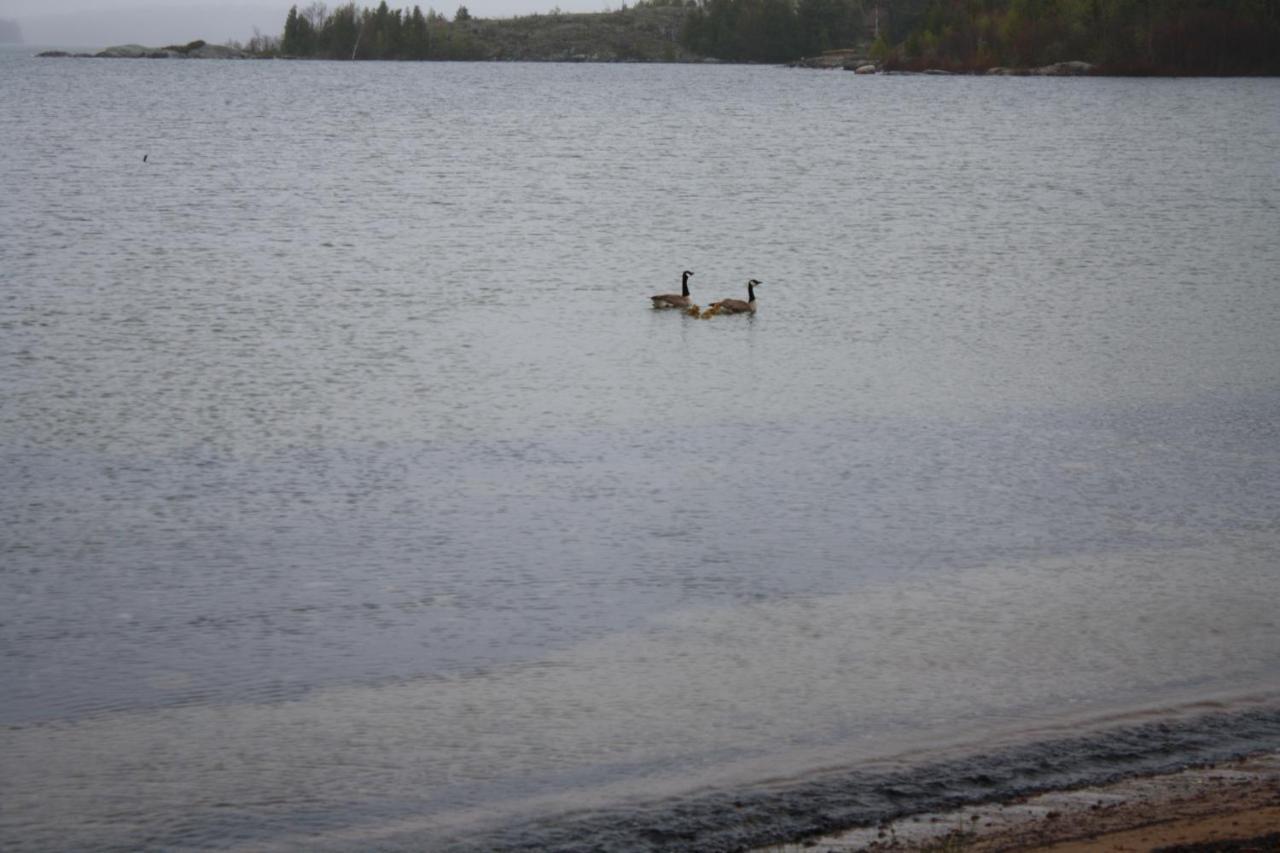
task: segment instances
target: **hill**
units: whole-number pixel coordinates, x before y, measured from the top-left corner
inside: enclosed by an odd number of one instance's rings
[[[297,58],[419,60],[596,61],[692,61],[699,58],[680,43],[686,12],[685,6],[647,3],[613,12],[564,14],[557,12],[504,19],[475,19],[462,6],[452,22],[432,10],[424,16],[417,5],[410,10],[391,10],[384,1],[375,9],[358,10],[351,3],[323,15],[313,7],[303,13],[290,9],[277,52],[283,57]]]
[[[682,46],[680,40],[686,13],[684,8],[642,6],[613,12],[535,15],[506,19],[471,20],[463,25],[488,59],[531,61],[695,61],[700,58]]]

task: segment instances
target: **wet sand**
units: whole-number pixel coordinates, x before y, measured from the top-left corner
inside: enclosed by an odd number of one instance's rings
[[[877,826],[854,829],[798,843],[765,848],[768,853],[879,851],[961,850],[968,851],[1048,851],[1064,853],[1139,851],[1280,851],[1280,753],[1270,753],[1233,762],[1189,769],[1175,774],[1135,778],[1107,785],[1047,793],[1006,802],[913,816]]]

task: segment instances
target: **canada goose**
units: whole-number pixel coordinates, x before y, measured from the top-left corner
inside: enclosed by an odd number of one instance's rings
[[[692,305],[689,291],[688,278],[694,274],[687,270],[682,273],[682,294],[659,294],[651,297],[654,308],[684,308]]]
[[[708,310],[717,313],[733,314],[748,313],[754,314],[756,310],[756,298],[754,292],[754,286],[762,284],[759,280],[751,279],[747,284],[749,300],[745,302],[737,299],[727,299],[711,303]]]

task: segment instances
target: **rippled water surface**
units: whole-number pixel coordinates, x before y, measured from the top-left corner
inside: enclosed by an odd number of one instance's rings
[[[743,838],[655,832],[734,802],[776,802],[785,779],[848,792],[877,768],[906,772],[966,749],[1069,753],[1079,774],[1116,760],[1104,735],[1051,747],[1109,720],[1139,727],[1118,753],[1178,758],[1280,741],[1280,247],[1280,84],[1275,81],[876,77],[771,68],[41,60],[10,50],[0,56],[0,845],[8,849],[228,847],[735,846]],[[758,315],[701,320],[648,308],[648,294],[678,289],[689,268],[695,301],[744,296],[746,279],[760,278]]]

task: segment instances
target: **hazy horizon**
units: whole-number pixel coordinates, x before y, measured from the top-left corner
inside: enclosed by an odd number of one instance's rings
[[[207,2],[178,0],[144,3],[113,0],[3,0],[0,4],[0,18],[18,22],[26,45],[89,48],[98,48],[127,43],[157,45],[188,42],[199,38],[217,45],[231,40],[245,42],[257,32],[266,35],[279,35],[292,2],[257,2],[218,6]],[[451,18],[460,4],[466,6],[475,17],[507,17],[548,12],[557,7],[566,12],[597,12],[620,7],[623,3],[604,0],[445,0],[441,2],[417,2],[425,13],[430,7]],[[413,8],[414,2],[387,2],[393,8]],[[376,0],[357,1],[357,6],[377,6]],[[331,8],[342,4],[333,2],[326,4]]]

